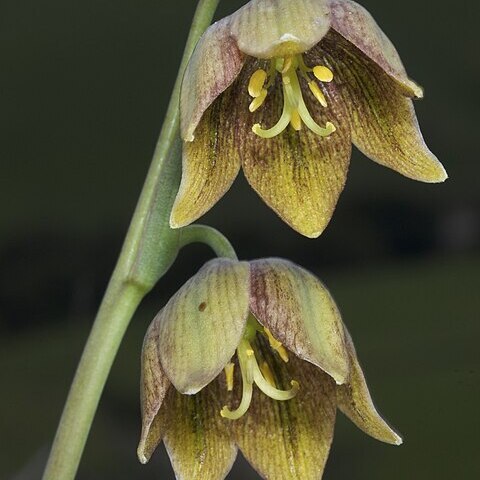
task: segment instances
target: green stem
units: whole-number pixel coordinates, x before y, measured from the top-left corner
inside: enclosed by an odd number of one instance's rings
[[[200,36],[210,24],[219,0],[199,0],[181,64],[164,122],[150,168],[117,263],[88,339],[69,392],[42,480],[70,480],[74,479],[99,400],[118,349],[135,310],[145,295],[168,269],[176,257],[179,247],[180,232],[169,229],[168,221],[171,208],[179,183],[181,142],[179,135],[179,97],[182,77],[187,63]]]
[[[219,231],[211,227],[203,225],[192,225],[187,227],[182,228],[180,239],[180,247],[183,247],[192,243],[203,243],[211,247],[212,249],[218,257],[226,257],[235,260],[239,259],[238,258],[233,247],[226,237]]]

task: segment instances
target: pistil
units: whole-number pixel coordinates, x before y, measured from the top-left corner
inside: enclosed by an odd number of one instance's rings
[[[275,137],[284,131],[290,124],[294,130],[301,131],[303,123],[317,135],[327,137],[337,129],[331,122],[327,122],[324,128],[318,125],[312,117],[305,104],[302,93],[297,71],[307,80],[309,88],[317,100],[323,107],[327,107],[327,102],[325,96],[315,80],[310,77],[311,72],[318,81],[327,83],[333,81],[333,73],[327,67],[318,65],[313,68],[307,67],[301,54],[283,58],[271,59],[268,73],[262,69],[255,71],[250,79],[248,87],[249,94],[253,99],[249,107],[250,112],[254,112],[262,106],[268,94],[268,89],[273,85],[276,74],[281,74],[282,80],[283,98],[284,102],[282,114],[277,123],[269,129],[263,129],[260,124],[256,124],[251,128],[255,134],[266,139]]]
[[[223,407],[220,413],[222,417],[234,420],[238,419],[246,413],[251,403],[253,392],[253,383],[266,395],[275,400],[284,401],[294,398],[298,392],[299,388],[298,382],[294,380],[291,381],[292,388],[288,390],[276,389],[274,376],[267,362],[263,362],[260,368],[256,358],[254,349],[251,344],[256,334],[261,328],[256,320],[252,318],[248,324],[242,340],[237,349],[237,355],[242,378],[242,397],[239,406],[233,411],[226,406]],[[229,363],[225,368],[227,388],[230,392],[233,388],[233,364]],[[280,354],[284,348],[281,343],[275,340],[268,329],[264,329],[269,339],[270,345]],[[281,356],[285,361],[289,361],[287,357]]]

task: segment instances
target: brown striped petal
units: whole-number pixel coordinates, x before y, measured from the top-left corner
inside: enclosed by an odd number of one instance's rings
[[[354,143],[364,154],[376,162],[415,180],[432,183],[446,181],[447,175],[442,165],[427,147],[422,136],[411,100],[404,96],[384,71],[336,33],[330,32],[319,47],[314,50],[319,57],[327,60],[336,77],[335,81],[341,85],[341,95],[347,109]]]
[[[171,384],[161,367],[158,352],[158,336],[159,332],[157,319],[154,319],[151,323],[145,336],[142,350],[141,367],[141,387],[140,394],[141,398],[142,428],[141,436],[137,452],[138,457],[141,463],[147,463],[156,447],[161,442],[162,430],[155,419]]]
[[[229,17],[231,22],[231,31],[241,51],[256,58],[268,59],[274,57],[281,57],[305,52],[321,40],[330,27],[329,9],[326,0],[252,0],[243,7]]]
[[[222,259],[209,260],[171,299],[158,315],[157,320],[159,327],[159,344],[158,348],[161,364],[166,374],[177,390],[182,393],[195,394],[216,377],[234,354],[244,330],[248,313],[249,281],[249,263]]]
[[[396,445],[402,444],[402,439],[385,421],[377,411],[372,401],[365,379],[363,372],[359,363],[353,343],[349,333],[345,330],[347,348],[350,360],[351,370],[351,374],[349,382],[336,388],[337,402],[338,408],[354,423],[362,430],[372,437],[383,442]]]
[[[394,80],[404,95],[420,98],[423,96],[423,91],[416,83],[409,79],[398,53],[394,46],[367,10],[357,3],[349,0],[328,0],[331,11],[331,27],[374,62]]]
[[[326,138],[320,137],[304,126],[299,133],[289,126],[280,134],[270,139],[260,138],[251,131],[252,125],[259,123],[264,128],[271,128],[281,116],[284,101],[279,77],[269,93],[263,106],[251,115],[248,111],[248,97],[238,95],[240,101],[247,102],[244,106],[245,116],[245,127],[237,131],[239,149],[244,173],[249,183],[265,202],[271,208],[289,225],[298,232],[310,238],[317,238],[328,225],[346,181],[351,151],[351,140],[348,126],[345,122],[345,104],[331,101],[328,108],[322,108],[313,96],[305,83],[303,93],[307,107],[318,124],[324,126],[330,120],[338,130]],[[258,67],[253,65],[250,71],[246,67],[240,76],[246,84],[251,71]],[[237,85],[242,85],[240,78]]]
[[[275,401],[255,388],[251,406],[243,417],[232,423],[238,446],[248,461],[259,473],[264,478],[275,480],[317,480],[321,478],[328,456],[333,436],[336,409],[335,402],[334,382],[329,376],[314,366],[294,357],[285,365],[264,346],[261,362],[266,361],[272,372],[277,388],[289,389],[292,377],[300,383],[300,390],[295,398],[285,401]]]
[[[237,125],[235,110],[235,104],[236,100],[230,88],[220,96],[208,109],[204,114],[196,130],[195,139],[191,142],[185,142],[183,150],[183,163],[181,184],[171,213],[170,224],[174,229],[190,224],[205,213],[226,193],[237,176],[241,163],[239,153],[235,143],[235,132]]]
[[[180,102],[182,138],[186,141],[193,141],[195,134],[195,130],[205,112],[215,99],[231,85],[241,70],[244,62],[245,57],[239,50],[234,39],[231,37],[229,19],[225,18],[209,27],[199,41],[190,59],[183,79]]]
[[[164,442],[176,476],[177,480],[223,480],[231,469],[237,454],[237,448],[234,443],[230,422],[220,416],[220,410],[225,403],[226,389],[224,382],[218,378],[202,391],[192,396],[183,395],[171,389],[159,414],[160,420],[165,427]]]
[[[275,338],[301,358],[315,364],[335,379],[338,384],[346,383],[349,373],[349,362],[345,344],[343,326],[340,314],[334,301],[326,287],[313,275],[297,265],[282,259],[262,259],[251,262],[251,282],[250,309],[261,324],[269,329]]]

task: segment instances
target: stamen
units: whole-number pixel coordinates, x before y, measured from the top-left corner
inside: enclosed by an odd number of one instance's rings
[[[271,332],[268,328],[264,327],[265,335],[266,333],[270,346],[277,352],[281,358],[287,364],[289,360],[287,351],[280,341],[274,338]]]
[[[232,391],[234,386],[234,370],[235,364],[233,363],[228,363],[225,367],[224,369],[226,378],[227,391]]]
[[[250,96],[255,98],[260,96],[262,93],[263,87],[267,78],[267,73],[262,69],[257,69],[252,75],[249,82],[248,89]]]
[[[315,97],[323,107],[328,107],[327,102],[325,96],[316,82],[312,80],[308,84],[309,87],[311,91]]]
[[[274,337],[273,336],[270,330],[266,327],[264,327],[264,331],[268,339],[270,346],[275,350],[277,350],[281,345],[282,347],[282,343],[280,342]]]
[[[282,345],[281,344],[276,350],[282,360],[286,363],[288,363],[289,360],[288,353],[284,346]]]
[[[328,83],[332,81],[334,77],[333,72],[328,68],[324,66],[315,66],[313,69],[313,73],[315,76],[319,81]]]
[[[294,130],[299,131],[300,131],[302,127],[302,123],[298,110],[293,110],[291,116],[290,123],[294,129]]]
[[[263,375],[267,381],[271,386],[276,387],[274,377],[269,365],[265,360],[261,365],[260,368]]]
[[[267,96],[268,92],[265,88],[263,88],[260,94],[260,95],[253,99],[249,106],[249,111],[252,113],[258,109],[264,102]]]

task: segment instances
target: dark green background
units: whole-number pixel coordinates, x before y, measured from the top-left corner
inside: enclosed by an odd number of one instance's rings
[[[70,1],[0,0],[0,386],[0,478],[22,480],[39,478],[76,363],[143,182],[163,116],[195,4],[194,0]],[[434,186],[411,182],[354,153],[349,179],[331,225],[318,241],[307,240],[290,231],[239,177],[229,194],[202,220],[221,229],[233,241],[242,259],[273,255],[291,258],[318,274],[333,291],[353,336],[377,405],[403,434],[406,442],[401,448],[385,446],[367,437],[340,416],[325,479],[474,479],[480,476],[478,454],[480,379],[478,340],[480,333],[480,272],[479,111],[478,4],[474,2],[419,1],[387,2],[367,0],[363,2],[398,47],[410,74],[426,88],[426,98],[415,105],[427,141],[451,174],[448,183]],[[78,479],[170,479],[174,476],[162,448],[147,467],[139,465],[134,454],[139,430],[138,394],[139,356],[143,334],[150,319],[169,297],[210,255],[206,248],[192,247],[182,253],[176,264],[138,311],[119,354],[97,415]],[[229,479],[257,478],[244,463],[235,467]],[[243,2],[223,0],[218,16],[232,12]]]

